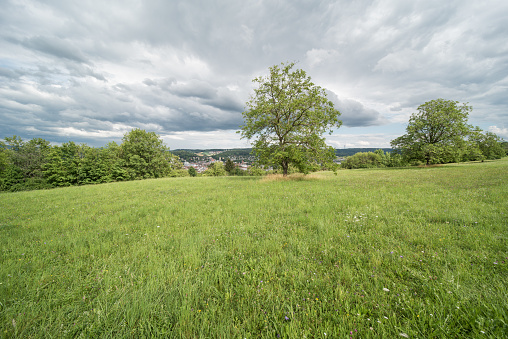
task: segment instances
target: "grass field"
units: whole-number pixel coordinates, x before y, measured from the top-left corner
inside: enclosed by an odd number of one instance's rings
[[[315,174],[302,180],[281,181],[247,177],[209,177],[160,179],[26,192],[0,194],[0,338],[59,337],[290,338],[433,338],[500,338],[508,335],[508,162],[506,158],[495,162],[458,164],[429,168],[354,170]]]

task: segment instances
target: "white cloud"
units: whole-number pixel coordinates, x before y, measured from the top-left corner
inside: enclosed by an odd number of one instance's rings
[[[386,134],[382,133],[359,134],[343,133],[338,133],[330,136],[326,136],[326,140],[328,144],[336,148],[390,148],[390,141],[401,135]]]
[[[313,49],[306,52],[306,60],[310,67],[314,67],[315,66],[325,62],[332,58],[337,54],[336,52],[332,50],[318,49]]]
[[[500,137],[506,140],[508,140],[508,128],[502,128],[495,126],[489,126],[488,131],[494,133]]]

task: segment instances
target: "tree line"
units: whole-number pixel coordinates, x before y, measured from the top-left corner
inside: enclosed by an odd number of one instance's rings
[[[135,129],[125,134],[120,145],[114,142],[108,143],[106,147],[95,148],[84,144],[77,144],[71,141],[60,145],[50,145],[49,141],[39,138],[35,138],[25,142],[18,136],[6,137],[0,144],[0,191],[17,191],[67,186],[103,183],[119,181],[187,175],[178,157],[172,154],[157,134],[139,129]]]

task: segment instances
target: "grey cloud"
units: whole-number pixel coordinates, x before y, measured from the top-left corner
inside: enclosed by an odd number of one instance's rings
[[[53,37],[52,38],[37,36],[20,41],[20,44],[30,49],[33,49],[47,54],[53,56],[74,61],[81,63],[87,63],[87,60],[77,48],[67,41]]]
[[[342,120],[344,126],[349,127],[356,127],[379,126],[387,123],[387,120],[377,111],[373,109],[365,107],[362,103],[351,99],[339,99],[335,93],[327,90],[327,97],[341,113],[340,120]]]
[[[3,77],[11,79],[16,79],[20,77],[21,75],[21,73],[20,72],[16,70],[16,71],[6,68],[2,67],[0,67],[0,77]]]
[[[157,84],[157,82],[151,79],[148,79],[148,78],[144,80],[143,83],[144,84],[148,86],[156,86]]]
[[[218,96],[211,100],[202,101],[206,104],[221,110],[233,112],[240,113],[244,110],[244,103],[237,98],[232,96],[222,95],[224,96]]]
[[[202,99],[210,99],[216,96],[217,91],[214,87],[207,83],[203,81],[193,79],[185,83],[174,83],[169,87],[169,91],[178,96],[187,97],[194,97]]]
[[[75,77],[85,77],[89,76],[102,81],[107,81],[107,80],[104,75],[101,74],[94,71],[90,66],[81,64],[74,64],[70,63],[65,65],[70,74]]]

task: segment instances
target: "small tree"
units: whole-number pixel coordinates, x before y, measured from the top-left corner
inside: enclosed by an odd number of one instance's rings
[[[302,172],[307,173],[312,163],[325,164],[329,167],[333,167],[334,149],[326,145],[322,134],[328,131],[331,135],[333,127],[340,127],[341,122],[338,118],[341,114],[326,97],[324,89],[312,83],[310,79],[302,69],[293,70],[294,62],[271,67],[268,77],[257,77],[252,81],[259,84],[258,88],[254,90],[254,96],[246,103],[248,110],[243,112],[244,124],[239,132],[243,138],[253,139],[253,151],[257,156],[260,164],[271,166],[280,166],[285,177],[288,173],[289,164],[293,164]]]
[[[383,161],[383,157],[377,152],[359,152],[353,155],[346,158],[345,162],[341,163],[341,167],[348,169],[369,168],[384,167]]]
[[[205,171],[203,172],[203,176],[225,176],[226,174],[226,172],[224,168],[224,164],[220,161],[216,161],[209,165],[209,168]]]
[[[225,169],[227,173],[231,175],[233,174],[236,167],[234,162],[230,159],[227,159],[226,163],[225,164]]]
[[[392,147],[402,153],[402,155],[410,161],[421,161],[427,164],[452,162],[461,159],[461,153],[464,149],[465,143],[464,139],[468,134],[472,127],[467,124],[468,114],[473,108],[464,104],[460,107],[456,101],[437,99],[424,103],[418,107],[418,112],[413,114],[410,118],[409,123],[406,129],[407,133],[404,135],[391,141]]]
[[[188,172],[191,177],[195,177],[197,176],[197,172],[195,168],[194,167],[190,167],[188,170]]]
[[[480,134],[478,139],[476,141],[479,149],[484,157],[488,160],[500,159],[505,156],[505,152],[503,148],[501,143],[501,139],[495,134],[491,132],[486,132]]]
[[[181,164],[176,156],[170,153],[168,148],[164,144],[157,134],[139,129],[134,129],[124,135],[121,146],[121,155],[124,160],[127,170],[131,179],[153,178],[169,176],[171,172],[174,168],[180,168]]]
[[[248,174],[251,176],[262,176],[266,174],[266,171],[264,170],[260,167],[255,165],[251,166],[250,166],[248,170]]]

